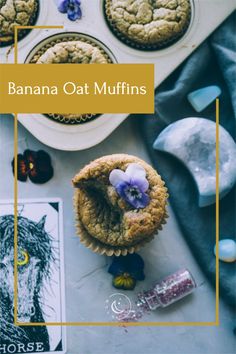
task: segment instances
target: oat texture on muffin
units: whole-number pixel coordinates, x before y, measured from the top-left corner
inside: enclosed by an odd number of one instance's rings
[[[96,47],[91,44],[83,42],[78,40],[79,41],[71,41],[58,43],[51,47],[43,54],[39,57],[36,63],[39,64],[51,64],[68,63],[91,64],[104,64],[108,62],[107,56],[97,47]]]
[[[87,42],[80,40],[66,40],[66,38],[63,40],[56,40],[46,45],[37,52],[32,59],[30,63],[41,64],[61,64],[65,63],[76,64],[104,64],[111,63],[111,60],[107,53],[100,47],[96,44],[91,42]],[[49,114],[49,117],[60,121],[65,123],[76,122],[81,122],[90,120],[97,116],[94,114],[86,114],[78,113],[74,114],[70,113],[59,113],[55,114]]]
[[[0,0],[0,45],[8,45],[13,44],[14,40],[14,28],[16,25],[20,26],[32,25],[35,23],[39,6],[39,0]],[[21,30],[19,33],[19,39],[26,35],[25,31]]]
[[[191,10],[190,0],[105,0],[105,10],[107,20],[111,28],[118,37],[128,44],[135,47],[136,46],[141,49],[157,49],[171,44],[184,34],[188,27],[190,22]]]
[[[164,223],[167,216],[166,210],[167,196],[167,190],[162,179],[158,174],[149,164],[138,158],[130,155],[122,154],[114,154],[97,159],[86,166],[74,177],[73,182],[75,188],[75,209],[78,225],[78,232],[82,242],[94,251],[100,253],[113,254],[117,255],[131,253],[147,242],[151,240]],[[112,171],[116,169],[123,171],[127,169],[129,165],[134,163],[143,168],[145,172],[148,183],[147,195],[149,201],[142,209],[133,207],[121,196],[110,182],[109,177]]]

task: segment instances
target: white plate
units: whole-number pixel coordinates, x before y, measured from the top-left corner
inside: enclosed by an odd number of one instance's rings
[[[78,32],[90,35],[96,38],[106,45],[111,51],[119,63],[155,63],[155,84],[156,88],[185,58],[187,58],[193,51],[236,7],[235,0],[192,0],[193,13],[192,20],[188,31],[180,40],[171,46],[161,50],[149,52],[145,52],[130,48],[118,40],[109,29],[104,19],[103,8],[103,0],[83,1],[82,6],[83,18],[77,22],[70,22],[65,15],[59,13],[53,0],[41,1],[41,11],[48,14],[43,18],[41,12],[37,24],[42,24],[41,19],[44,25],[64,25],[63,32],[68,31]],[[36,136],[39,140],[48,145],[61,150],[81,150],[95,145],[108,136],[128,115],[128,114],[104,115],[92,121],[82,125],[70,126],[60,124],[49,120],[41,114],[27,115],[19,114],[19,121]],[[19,48],[19,62],[23,63],[29,53],[39,41],[55,33],[61,32],[58,30],[40,30],[34,29],[31,34],[21,41]],[[8,62],[14,62],[13,53],[9,53]],[[5,57],[0,57],[6,60]]]

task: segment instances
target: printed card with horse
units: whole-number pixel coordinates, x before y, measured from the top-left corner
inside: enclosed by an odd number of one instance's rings
[[[63,232],[62,203],[60,199],[52,199],[18,200],[16,220],[14,216],[14,201],[0,201],[0,354],[25,353],[58,353],[62,354],[66,352],[66,341],[65,328],[59,324],[65,321],[65,297],[63,243]],[[14,238],[15,223],[17,221],[17,233]],[[50,323],[59,323],[55,326],[49,326]],[[16,259],[17,267],[13,265]],[[13,273],[17,268],[17,274]],[[14,308],[17,303],[17,310]],[[41,323],[41,326],[34,325]],[[15,247],[17,249],[14,255]]]

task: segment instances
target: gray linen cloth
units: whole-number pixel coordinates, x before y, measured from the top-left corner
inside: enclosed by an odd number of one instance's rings
[[[215,104],[213,103],[200,113],[195,112],[187,100],[187,94],[196,89],[210,85],[219,85],[223,91],[220,97],[220,123],[235,139],[236,97],[236,11],[181,65],[181,66],[157,88],[155,101],[156,115],[145,115],[141,120],[140,127],[153,163],[165,180],[170,193],[170,200],[184,235],[197,261],[210,280],[215,284],[215,259],[213,251],[215,243],[215,205],[202,208],[198,208],[196,187],[191,176],[185,167],[173,157],[161,152],[155,151],[152,147],[154,141],[160,132],[169,124],[175,121],[186,117],[195,116],[204,117],[215,121]],[[220,201],[220,239],[227,238],[235,238],[236,229],[235,196],[236,188],[234,187],[229,194]],[[236,303],[236,264],[220,262],[220,295],[233,307]]]

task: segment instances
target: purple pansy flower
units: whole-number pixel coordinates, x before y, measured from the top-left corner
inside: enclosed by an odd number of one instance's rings
[[[113,286],[116,288],[126,290],[134,290],[137,280],[141,281],[145,279],[144,270],[144,262],[141,256],[137,254],[133,253],[134,254],[129,254],[125,256],[114,257],[113,261],[108,270],[108,272],[114,276],[113,281]]]
[[[80,0],[62,0],[59,2],[58,9],[61,13],[67,13],[68,18],[72,21],[76,21],[76,20],[81,18],[82,16],[81,8],[80,7],[81,3]]]
[[[146,178],[146,172],[144,168],[140,165],[136,163],[130,163],[125,172],[118,169],[114,169],[110,174],[109,178],[110,182],[115,188],[118,194],[127,202],[136,209],[145,208],[149,204],[150,200],[149,196],[145,192],[149,189],[149,184]]]
[[[18,154],[17,161],[17,177],[19,181],[26,182],[28,177],[34,183],[41,184],[45,183],[50,180],[53,176],[54,172],[51,161],[51,158],[48,153],[42,150],[34,151],[28,149],[22,154]],[[15,157],[12,161],[12,166],[13,174],[15,174]]]

